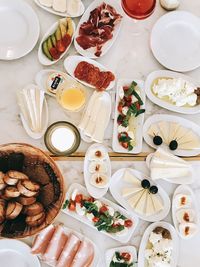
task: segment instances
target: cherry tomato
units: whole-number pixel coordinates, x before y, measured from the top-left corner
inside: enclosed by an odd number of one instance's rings
[[[122,252],[124,253],[121,253],[121,257],[126,261],[130,261],[131,257],[132,256],[128,253],[126,252]]]
[[[120,104],[118,106],[118,110],[121,114],[122,112],[123,106]]]
[[[128,143],[127,142],[123,142],[121,143],[122,147],[124,147],[126,150],[128,147]]]
[[[86,200],[89,202],[94,202],[94,198],[92,197],[90,197]]]
[[[106,206],[102,206],[99,211],[101,212],[99,213],[103,213],[109,210],[108,209]]]
[[[97,222],[99,221],[99,218],[97,217],[95,217],[91,220],[96,223]]]
[[[57,50],[61,53],[65,52],[66,48],[64,42],[62,40],[58,40],[60,41],[57,41],[56,46]]]
[[[62,39],[62,41],[66,49],[70,44],[71,42],[71,36],[68,34],[66,34]]]
[[[117,227],[122,225],[118,223],[116,224],[114,223],[113,225],[112,223],[112,227],[116,228]]]
[[[76,194],[75,201],[77,203],[81,203],[83,199],[83,198],[82,194],[78,194],[77,196]]]
[[[75,202],[71,200],[68,207],[70,211],[75,211],[76,207],[76,203]]]
[[[59,59],[61,54],[60,53],[57,49],[58,48],[52,47],[49,51],[49,52],[53,58],[54,59],[56,60]]]
[[[131,227],[133,224],[132,220],[128,219],[127,221],[126,219],[124,223],[125,227]]]
[[[125,91],[129,90],[129,87],[127,86],[123,86],[123,90]]]

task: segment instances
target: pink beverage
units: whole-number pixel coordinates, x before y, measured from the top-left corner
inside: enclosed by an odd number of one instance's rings
[[[156,4],[156,0],[122,0],[121,3],[124,10],[128,16],[135,19],[140,20],[144,19],[150,16],[153,12],[155,8]]]

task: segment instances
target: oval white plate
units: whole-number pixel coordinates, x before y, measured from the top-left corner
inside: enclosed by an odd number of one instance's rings
[[[200,225],[199,215],[197,201],[194,194],[192,190],[189,186],[183,185],[181,185],[177,187],[173,195],[172,204],[172,215],[173,223],[177,232],[182,239],[190,239],[194,236],[189,237],[185,237],[180,234],[178,224],[179,226],[179,224],[176,217],[176,213],[178,209],[176,208],[174,203],[175,197],[178,194],[183,194],[190,195],[192,199],[192,208],[194,209],[195,213],[195,222],[199,229]]]
[[[103,161],[106,165],[107,169],[106,175],[108,176],[110,182],[111,174],[111,165],[110,160],[107,149],[106,150],[105,146],[98,144],[92,144],[88,149],[85,156],[84,163],[84,179],[88,193],[93,197],[97,199],[101,198],[107,193],[109,186],[109,181],[105,188],[98,188],[94,186],[90,183],[90,180],[92,175],[89,171],[89,166],[92,161],[91,159],[90,161],[89,155],[90,151],[95,149],[97,150],[99,149],[105,152],[106,156],[105,160]]]
[[[145,108],[145,93],[143,89],[144,87],[144,83],[142,80],[126,79],[120,79],[122,80],[118,80],[116,94],[115,110],[114,123],[113,132],[112,147],[115,152],[122,153],[136,154],[141,152],[142,150],[142,130],[144,119],[144,113],[138,116],[137,121],[136,140],[136,145],[131,152],[121,146],[119,143],[118,138],[118,127],[117,118],[119,113],[118,110],[118,105],[120,97],[119,96],[119,91],[120,87],[131,83],[134,80],[138,85],[141,90],[140,89],[142,99],[144,104],[141,108]]]
[[[84,13],[85,9],[84,4],[81,2],[80,12],[73,16],[68,13],[67,11],[65,12],[60,12],[56,11],[51,7],[46,7],[42,5],[41,5],[39,0],[34,0],[37,5],[46,11],[53,14],[63,17],[78,17],[82,15]]]
[[[21,267],[40,267],[41,265],[36,255],[31,254],[31,250],[29,246],[26,244],[18,240],[10,239],[1,239],[0,242],[0,257],[1,267],[14,267],[12,266]]]
[[[162,187],[155,182],[150,179],[149,177],[142,173],[136,170],[128,168],[122,168],[115,172],[112,176],[110,184],[110,191],[114,199],[121,205],[131,213],[136,215],[140,218],[146,221],[152,222],[159,221],[165,218],[168,214],[170,210],[170,200],[167,194]],[[126,185],[130,185],[130,183],[126,183],[122,178],[123,178],[124,171],[127,169],[135,176],[142,181],[144,179],[148,179],[152,185],[156,185],[158,187],[158,191],[161,198],[163,202],[164,209],[158,213],[155,214],[150,216],[143,215],[136,212],[134,210],[130,205],[126,199],[122,196],[121,191],[125,184]]]
[[[156,222],[152,224],[149,225],[146,229],[142,238],[142,240],[140,244],[138,259],[138,267],[146,267],[144,255],[145,255],[145,250],[147,246],[148,240],[151,233],[156,227],[162,227],[170,231],[172,237],[173,243],[172,257],[172,261],[170,265],[170,267],[177,267],[177,263],[179,251],[179,240],[175,230],[173,226],[170,224],[166,222],[160,221],[162,222]]]
[[[133,258],[133,261],[136,262],[137,262],[137,251],[135,247],[133,246],[121,246],[123,247],[118,247],[109,249],[107,250],[105,255],[106,263],[106,267],[110,267],[110,264],[114,255],[115,255],[115,252],[121,252],[119,253],[127,252],[131,254]]]
[[[38,18],[35,12],[31,7],[31,6],[24,1],[18,0],[12,1],[14,0],[0,0],[0,37],[1,35],[0,42],[0,59],[6,60],[10,60],[17,59],[26,55],[33,49],[37,42],[39,37],[40,27]]]
[[[166,179],[168,178],[162,179],[165,180],[170,183],[175,184],[190,184],[194,183],[196,177],[195,176],[195,172],[192,166],[190,165],[191,176],[188,179],[188,176],[187,176],[176,178]],[[154,154],[155,153],[153,153],[149,154],[146,158],[146,163],[148,168],[150,169],[150,163],[152,158]]]
[[[59,61],[59,60],[65,56],[71,45],[73,41],[74,35],[72,36],[70,45],[68,47],[65,51],[65,52],[61,54],[60,58],[58,60],[54,60],[52,61],[47,58],[44,54],[42,50],[42,44],[49,36],[55,32],[59,24],[59,22],[57,21],[50,27],[44,35],[40,43],[38,51],[38,58],[41,64],[46,65],[44,66],[49,66],[54,64]],[[73,27],[75,33],[75,24],[72,20]]]
[[[162,145],[158,146],[156,146],[153,142],[153,138],[148,134],[148,130],[151,125],[160,121],[174,122],[178,123],[184,127],[190,129],[188,130],[192,130],[196,135],[198,135],[200,139],[200,126],[191,121],[178,116],[163,114],[157,114],[159,115],[154,115],[149,117],[145,122],[143,128],[143,136],[146,143],[150,146],[156,149],[159,147],[161,147],[170,151],[170,153],[174,154],[174,155],[190,157],[191,156],[196,156],[200,154],[200,148],[196,149],[187,150],[177,149],[173,151],[169,149],[167,145],[163,143]]]
[[[100,69],[100,71],[110,71],[107,69],[102,65],[96,61],[91,59],[86,58],[86,57],[74,55],[75,56],[70,56],[66,58],[64,62],[64,66],[66,70],[69,74],[70,75],[75,79],[80,82],[84,85],[94,89],[97,89],[94,86],[83,81],[78,79],[74,76],[74,72],[78,64],[83,61],[87,62],[91,64]],[[110,83],[106,90],[110,90],[111,89],[115,86],[115,83],[116,77],[115,80]]]
[[[133,223],[132,227],[130,227],[125,235],[110,234],[103,231],[101,233],[106,235],[122,243],[126,243],[129,241],[137,226],[139,221],[137,216],[130,214],[123,208],[111,201],[105,198],[98,199],[101,201],[101,202],[112,207],[115,211],[119,211],[120,213],[133,221]],[[98,231],[94,225],[84,216],[81,216],[75,212],[72,212],[67,209],[62,210],[62,212],[73,217],[74,218]],[[66,194],[65,200],[70,198],[72,193],[74,190],[78,190],[78,192],[80,192],[85,195],[89,195],[85,187],[79,184],[75,183],[69,187],[69,188]]]
[[[122,9],[116,0],[104,0],[106,1],[98,0],[94,0],[96,1],[92,1],[88,8],[87,8],[85,12],[81,18],[77,27],[74,38],[74,44],[77,51],[77,52],[86,57],[91,58],[100,58],[94,55],[96,50],[93,48],[92,48],[85,50],[77,43],[76,39],[79,35],[79,31],[81,24],[85,22],[89,19],[90,13],[93,10],[102,4],[103,2],[110,5],[115,8],[115,9],[117,13],[122,15],[123,14]],[[116,40],[119,33],[121,27],[122,21],[115,27],[115,28],[113,32],[113,38],[105,43],[103,44],[102,49],[101,57],[106,54]]]
[[[199,48],[200,42],[200,33],[199,29],[200,25],[200,21],[199,18],[191,13],[184,11],[173,11],[163,16],[157,21],[152,30],[151,37],[151,48],[154,55],[157,60],[164,66],[169,69],[176,71],[184,72],[193,70],[200,66],[200,52]]]
[[[164,70],[158,70],[149,74],[145,82],[145,91],[148,98],[155,104],[159,106],[168,110],[173,111],[178,113],[187,114],[195,114],[200,113],[200,105],[197,105],[193,107],[178,107],[175,105],[161,99],[154,95],[151,89],[152,85],[155,80],[156,79],[160,77],[177,78],[181,78],[192,83],[196,86],[198,87],[200,84],[199,84],[190,77],[180,73]]]

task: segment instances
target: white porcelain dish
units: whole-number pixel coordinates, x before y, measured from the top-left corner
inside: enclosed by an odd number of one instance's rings
[[[89,19],[90,13],[93,10],[102,4],[103,2],[112,6],[113,7],[114,7],[118,14],[123,14],[123,13],[122,9],[117,1],[113,0],[104,0],[106,1],[98,0],[94,0],[96,1],[92,1],[88,8],[87,8],[85,12],[81,18],[77,27],[76,32],[74,38],[74,44],[77,51],[79,53],[84,56],[88,58],[97,58],[99,57],[95,56],[95,50],[96,49],[92,48],[85,50],[77,43],[76,39],[79,35],[79,31],[81,24],[85,22]],[[116,40],[121,28],[122,20],[115,28],[113,32],[113,38],[105,43],[106,44],[103,44],[101,56],[105,55],[112,46]]]
[[[163,143],[162,145],[158,146],[153,143],[153,138],[148,134],[148,130],[152,124],[157,123],[160,121],[162,121],[173,122],[178,123],[184,127],[185,127],[191,130],[200,138],[200,126],[195,123],[191,121],[181,117],[172,115],[162,114],[157,114],[159,115],[154,115],[149,117],[145,122],[143,128],[143,136],[146,143],[153,148],[158,149],[156,148],[161,147],[165,149],[169,149],[167,145]],[[174,150],[170,150],[171,153],[178,156],[183,156],[187,157],[196,156],[200,154],[200,148],[196,148],[198,149],[185,150],[179,149]]]
[[[161,64],[167,68],[175,71],[184,72],[194,70],[200,66],[200,52],[199,48],[200,44],[200,33],[199,29],[200,25],[200,19],[196,16],[191,13],[184,11],[174,11],[169,13],[168,13],[157,20],[152,30],[150,43],[152,51],[155,57]]]
[[[66,10],[66,12],[60,12],[56,11],[51,7],[46,7],[41,4],[39,0],[34,0],[36,4],[44,10],[55,15],[63,17],[78,17],[82,15],[84,13],[85,9],[83,2],[81,0],[81,4],[80,9],[78,13],[74,15],[69,14]],[[69,0],[65,0],[67,1]]]
[[[31,254],[31,250],[29,246],[21,241],[12,239],[1,239],[0,242],[0,257],[1,267],[11,267],[15,266],[26,267],[40,267],[41,265],[36,255]]]
[[[90,183],[90,180],[92,175],[89,170],[89,166],[91,163],[92,162],[96,162],[90,158],[90,152],[93,150],[99,150],[104,151],[105,155],[106,155],[105,160],[101,161],[106,165],[106,170],[105,174],[108,178],[110,181],[111,177],[111,164],[107,149],[106,148],[105,146],[98,144],[92,144],[88,149],[85,156],[84,163],[84,179],[88,193],[93,197],[97,199],[101,198],[107,193],[109,186],[109,180],[108,183],[104,188],[100,188],[96,187]]]
[[[0,48],[1,46],[0,53],[0,59],[5,60],[10,60],[17,59],[24,56],[30,52],[35,46],[38,40],[40,31],[40,27],[38,18],[35,12],[31,7],[31,6],[24,1],[20,0],[14,0],[16,1],[8,0],[0,0]]]
[[[107,205],[111,206],[115,211],[119,211],[120,213],[133,221],[133,225],[130,227],[125,235],[110,234],[103,231],[101,233],[106,235],[122,243],[126,243],[129,241],[137,226],[139,221],[137,216],[130,214],[125,209],[109,200],[105,198],[101,198],[100,201],[101,201]],[[70,211],[66,209],[62,209],[62,212],[73,217],[74,218],[98,231],[93,225],[86,217],[78,215],[77,213],[73,212]],[[80,184],[74,183],[69,188],[66,194],[65,200],[70,198],[73,191],[77,189],[77,190],[85,195],[88,195],[86,188]]]
[[[176,195],[181,194],[185,194],[191,196],[192,202],[191,207],[188,208],[192,208],[195,212],[195,216],[194,223],[198,226],[196,227],[200,228],[200,223],[197,200],[196,199],[194,194],[192,190],[189,186],[185,185],[179,185],[174,192],[172,202],[172,215],[173,223],[177,232],[182,239],[187,239],[185,240],[192,238],[193,236],[184,237],[180,232],[178,226],[179,225],[178,222],[176,215],[177,210],[175,203],[175,199]],[[198,233],[197,231],[196,234]],[[199,232],[199,229],[198,230]]]
[[[91,88],[95,89],[95,87],[94,86],[76,78],[74,74],[74,72],[78,64],[83,61],[87,62],[91,64],[100,69],[100,71],[110,71],[107,69],[102,65],[96,61],[82,56],[74,55],[66,58],[64,62],[64,66],[68,74],[72,76],[75,79],[80,82],[84,85]],[[115,86],[115,78],[114,82],[113,80],[106,89],[106,90],[110,90],[111,89]]]
[[[114,199],[122,206],[130,212],[128,213],[134,214],[143,220],[151,222],[159,221],[165,218],[168,214],[170,210],[170,204],[171,206],[170,200],[167,194],[161,186],[142,173],[136,170],[128,168],[122,168],[115,172],[112,176],[109,189]],[[140,180],[148,179],[152,185],[156,185],[158,188],[158,193],[161,198],[163,202],[164,209],[157,213],[150,216],[146,216],[144,213],[143,215],[136,212],[134,210],[130,205],[126,199],[122,195],[121,191],[122,189],[125,185],[130,186],[130,183],[123,181],[123,175],[126,169],[127,169],[136,177]]]
[[[136,118],[137,120],[136,140],[136,146],[132,149],[134,150],[129,151],[121,146],[118,140],[118,127],[117,118],[119,113],[118,110],[118,105],[120,97],[119,96],[119,91],[120,87],[124,86],[131,83],[133,80],[133,79],[120,79],[122,80],[118,80],[116,92],[115,110],[114,121],[113,134],[112,143],[112,147],[115,152],[122,153],[136,154],[141,152],[142,150],[142,130],[144,119],[144,113],[140,115]],[[143,89],[144,87],[144,82],[141,80],[134,80],[136,82],[141,90],[140,89],[141,94],[141,98],[144,104],[141,108],[145,108],[145,93]]]
[[[178,113],[187,114],[196,114],[200,112],[200,105],[197,105],[193,107],[179,107],[171,103],[161,99],[156,96],[152,91],[152,86],[154,81],[159,78],[181,78],[192,83],[196,86],[200,86],[200,84],[196,81],[190,77],[186,75],[179,73],[171,71],[165,70],[158,70],[149,74],[145,82],[145,91],[148,98],[155,104],[159,106],[168,110],[173,111]]]
[[[179,250],[179,240],[175,230],[173,226],[170,224],[166,222],[160,221],[162,222],[156,222],[149,225],[146,229],[143,235],[140,245],[138,259],[138,267],[147,267],[146,263],[145,265],[145,260],[144,256],[145,250],[147,246],[148,240],[151,233],[156,227],[162,227],[168,230],[171,234],[172,239],[173,243],[172,260],[170,267],[177,267]]]
[[[40,43],[38,51],[38,57],[39,61],[42,65],[49,66],[54,64],[64,57],[68,51],[73,41],[74,35],[74,33],[71,39],[71,42],[67,49],[63,52],[58,60],[54,60],[52,61],[46,57],[42,50],[42,44],[49,36],[55,32],[59,24],[59,21],[57,21],[50,27],[44,35]],[[73,27],[75,33],[75,24],[72,20]]]
[[[135,247],[133,246],[122,246],[120,247],[112,248],[107,250],[105,254],[106,266],[106,267],[110,267],[110,264],[115,253],[116,252],[121,252],[119,253],[127,252],[131,254],[133,258],[133,261],[136,262],[137,262],[137,251]]]

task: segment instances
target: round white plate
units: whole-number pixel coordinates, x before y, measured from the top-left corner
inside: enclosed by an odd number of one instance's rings
[[[171,153],[178,156],[183,156],[187,157],[196,156],[200,154],[200,148],[188,150],[177,149],[173,151],[169,149],[167,145],[163,143],[162,145],[158,146],[153,143],[153,139],[148,133],[148,131],[151,125],[160,122],[158,121],[162,121],[173,122],[178,123],[189,130],[192,130],[200,139],[200,126],[195,123],[191,121],[178,116],[163,114],[157,114],[159,115],[154,115],[149,117],[145,122],[143,128],[143,136],[146,143],[150,146],[156,149],[159,149],[157,148],[161,147],[170,151],[170,153]]]
[[[172,237],[173,245],[172,256],[172,260],[170,266],[171,267],[177,267],[177,263],[179,251],[179,240],[175,230],[173,226],[170,224],[166,222],[160,221],[162,222],[158,222],[154,223],[147,227],[142,238],[142,240],[140,244],[138,259],[138,267],[146,267],[147,265],[145,262],[144,253],[145,255],[145,250],[147,246],[148,240],[151,233],[156,227],[162,227],[170,231]]]
[[[149,74],[145,82],[145,92],[148,98],[155,104],[159,106],[168,110],[173,111],[178,113],[187,114],[196,114],[200,112],[200,105],[197,105],[193,107],[179,107],[169,102],[163,100],[156,96],[152,91],[152,85],[155,80],[161,77],[179,79],[177,78],[181,78],[193,84],[197,87],[199,87],[200,85],[200,83],[199,83],[190,77],[186,75],[179,73],[171,71],[165,70],[158,70]]]
[[[108,152],[105,146],[98,144],[92,144],[88,149],[85,156],[84,163],[84,179],[88,193],[93,197],[97,199],[98,199],[104,196],[107,192],[109,187],[109,183],[111,176],[111,166],[110,159],[108,153]],[[100,160],[106,165],[107,171],[105,174],[108,178],[109,179],[108,183],[104,188],[100,188],[93,186],[90,182],[91,177],[93,174],[89,172],[89,164],[90,166],[91,162],[95,162],[95,160],[91,160],[89,156],[90,151],[93,150],[98,150],[98,149],[102,151],[106,154],[106,156],[105,160]]]
[[[0,59],[5,60],[11,60],[19,58],[24,56],[32,50],[36,44],[39,37],[40,28],[39,23],[38,17],[34,11],[25,1],[19,0],[0,0]]]
[[[188,12],[184,11],[173,11],[161,17],[156,23],[153,28],[151,35],[151,48],[154,55],[157,60],[164,66],[169,69],[182,72],[190,71],[200,66],[200,27],[200,19],[194,15]]]
[[[179,229],[179,225],[178,221],[176,217],[176,212],[179,210],[176,207],[174,202],[176,195],[181,194],[185,194],[191,196],[192,200],[192,204],[191,209],[193,209],[195,211],[195,215],[194,222],[198,227],[199,228],[200,226],[200,222],[198,208],[198,204],[194,194],[192,190],[189,186],[183,185],[181,185],[177,187],[174,193],[172,201],[172,215],[173,223],[177,232],[182,239],[189,239],[193,237],[194,236],[185,237],[180,234]],[[198,228],[198,230],[195,234],[195,236],[198,232],[199,230]]]
[[[168,214],[170,210],[170,206],[171,206],[170,200],[167,194],[161,186],[154,181],[153,181],[148,177],[142,173],[136,170],[128,168],[122,168],[115,172],[112,176],[109,189],[114,199],[122,206],[132,214],[136,215],[143,220],[151,222],[159,221],[165,218]],[[143,215],[136,212],[134,210],[130,205],[127,200],[127,199],[123,197],[121,191],[123,187],[127,187],[131,184],[124,181],[123,180],[123,175],[126,169],[127,169],[136,177],[140,180],[147,179],[150,181],[151,185],[156,185],[158,188],[158,193],[163,203],[164,209],[157,213],[150,216],[146,216],[144,213]]]
[[[22,242],[17,240],[11,239],[1,239],[0,242],[0,266],[3,267],[15,267],[13,266],[20,267],[40,267],[41,265],[36,255],[31,254],[31,250],[29,246]]]

